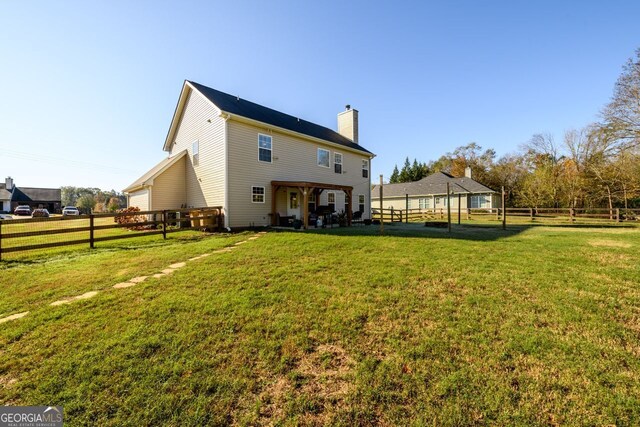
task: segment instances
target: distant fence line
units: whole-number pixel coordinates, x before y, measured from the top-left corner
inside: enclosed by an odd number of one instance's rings
[[[458,223],[462,221],[489,220],[501,221],[503,214],[514,222],[521,223],[525,222],[586,223],[616,223],[640,220],[640,209],[604,208],[490,208],[479,209],[452,207],[450,211],[452,223]],[[408,222],[448,220],[448,208],[414,209],[372,208],[372,219],[387,222]]]
[[[0,221],[0,261],[3,257],[3,254],[73,245],[88,244],[90,248],[94,248],[96,243],[100,242],[145,236],[162,235],[165,240],[168,233],[197,229],[221,230],[225,221],[221,207],[207,207],[184,209],[90,214],[90,215],[19,219],[13,219]]]

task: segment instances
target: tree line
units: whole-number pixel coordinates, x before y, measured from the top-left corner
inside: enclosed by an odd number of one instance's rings
[[[65,186],[61,187],[61,199],[63,206],[75,206],[84,213],[99,212],[114,212],[126,206],[127,201],[125,195],[114,190],[104,191],[98,188]]]
[[[434,161],[423,163],[415,160],[411,163],[408,157],[400,171],[396,165],[390,177],[389,183],[408,182],[419,180],[432,173],[442,171],[455,176],[463,176],[467,165],[472,169],[472,178],[498,191],[503,185],[507,191],[507,204],[514,207],[596,208],[605,207],[611,209],[615,207],[628,208],[640,207],[640,48],[624,66],[623,70],[615,85],[611,101],[602,109],[599,122],[589,124],[583,128],[566,131],[560,140],[550,134],[536,134],[516,152],[498,158],[494,149],[484,149],[475,142],[462,146]]]

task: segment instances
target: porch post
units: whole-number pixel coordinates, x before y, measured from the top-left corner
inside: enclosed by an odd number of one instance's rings
[[[271,187],[271,225],[273,226],[277,226],[276,209],[276,197],[277,191],[279,188],[279,186],[272,184]]]
[[[303,218],[304,229],[308,229],[308,225],[309,213],[308,209],[309,191],[312,190],[308,187],[306,185],[303,189],[303,204],[304,202],[303,210],[304,220]]]
[[[348,199],[347,206],[347,214],[348,226],[352,226],[352,214],[353,216],[352,207],[352,190],[347,190],[346,195]]]

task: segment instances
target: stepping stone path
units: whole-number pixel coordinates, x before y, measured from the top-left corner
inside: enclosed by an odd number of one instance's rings
[[[151,276],[140,276],[132,278],[128,281],[115,284],[112,288],[119,289],[131,287],[143,282],[150,277],[156,278],[160,278],[170,274],[178,269],[186,266],[187,262],[179,262],[170,265],[159,273],[154,274]],[[262,231],[253,236],[241,241],[237,242],[233,245],[216,250],[211,253],[207,253],[188,259],[188,261],[195,261],[210,256],[211,254],[229,252],[241,245],[253,240],[255,240],[267,233],[266,231]],[[91,298],[98,294],[98,291],[91,291],[80,295],[65,299],[52,302],[49,306],[57,306],[71,303],[77,301]],[[0,324],[26,316],[30,312],[26,311],[25,312],[17,313],[0,319]]]
[[[21,318],[25,316],[30,312],[27,311],[25,312],[15,314],[2,318],[0,318],[0,323],[4,323],[9,321]]]
[[[60,300],[53,302],[49,305],[54,306],[55,306],[72,303],[73,302],[79,300],[89,299],[98,294],[98,292],[96,291],[91,291],[68,299]]]

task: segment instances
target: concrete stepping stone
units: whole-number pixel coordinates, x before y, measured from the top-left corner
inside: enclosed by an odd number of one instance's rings
[[[73,302],[75,301],[87,299],[91,298],[98,294],[98,292],[96,291],[91,291],[68,299],[60,300],[51,303],[50,305],[52,306],[56,306],[64,304],[68,304]]]
[[[255,236],[248,238],[248,240],[255,240],[259,238],[261,236]]]
[[[166,273],[158,273],[156,274],[155,274],[151,277],[156,278],[160,278],[166,275]]]
[[[144,282],[148,277],[149,276],[139,276],[131,279],[128,281],[135,284]]]
[[[177,270],[170,268],[168,268],[161,271],[161,272],[166,275],[169,274],[173,273],[173,272]]]
[[[186,266],[186,263],[184,262],[180,262],[169,265],[169,268],[174,269],[182,268],[182,267]]]
[[[237,246],[247,243],[246,241],[240,241],[238,242],[237,242],[233,245],[236,246]]]
[[[18,313],[2,318],[0,318],[0,323],[4,323],[9,321],[21,318],[25,316],[30,312],[27,311],[25,312]]]
[[[115,284],[112,288],[119,289],[125,288],[129,287],[134,286],[138,283],[128,282],[120,282],[122,283]]]

